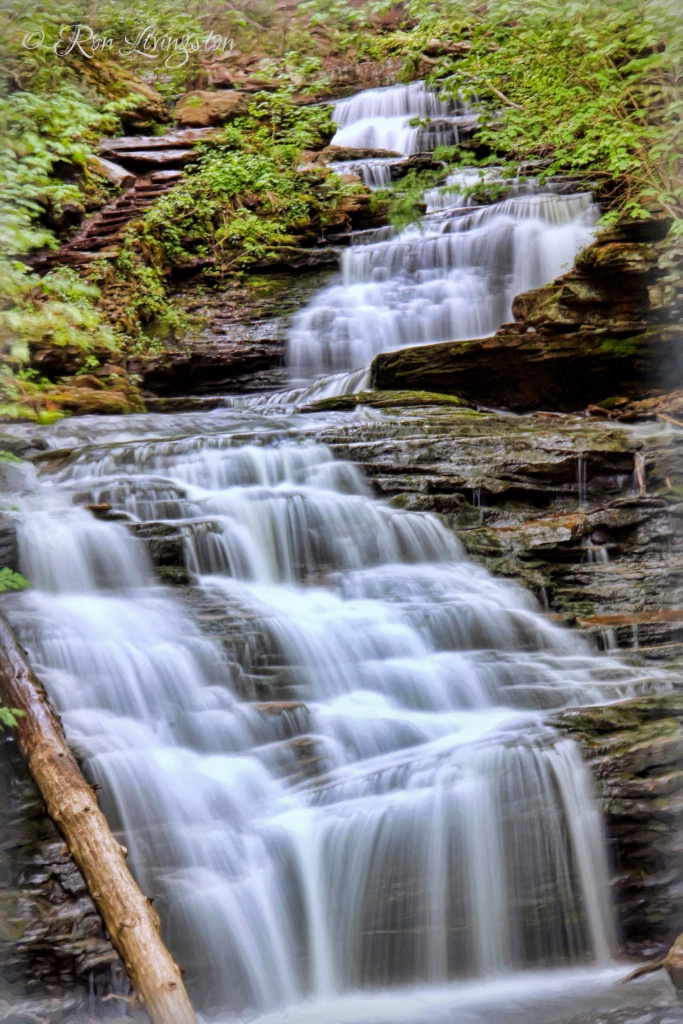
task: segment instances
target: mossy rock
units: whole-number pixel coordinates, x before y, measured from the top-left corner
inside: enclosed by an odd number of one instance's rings
[[[472,404],[459,396],[443,394],[426,391],[365,391],[356,393],[319,399],[303,407],[303,412],[348,411],[364,405],[380,409],[385,408],[416,407],[433,405],[455,407],[474,412]]]

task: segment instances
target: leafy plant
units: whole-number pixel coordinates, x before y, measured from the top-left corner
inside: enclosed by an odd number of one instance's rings
[[[0,567],[0,593],[4,593],[10,591],[16,591],[28,588],[30,584],[21,573],[14,571],[6,566]]]
[[[0,705],[0,730],[4,728],[11,728],[16,727],[20,718],[25,716],[25,712],[18,709],[10,709],[1,704]]]
[[[568,173],[580,179],[603,181],[612,208],[608,220],[623,214],[647,218],[654,205],[664,209],[680,226],[683,215],[683,175],[681,171],[683,48],[676,10],[667,0],[608,0],[599,11],[579,0],[538,0],[531,5],[519,0],[500,0],[482,7],[473,0],[449,0],[437,6],[422,0],[408,0],[407,12],[418,21],[423,39],[427,34],[448,43],[466,41],[470,48],[454,57],[446,52],[435,65],[429,81],[450,96],[462,91],[475,99],[482,114],[478,139],[508,153],[515,162],[540,159],[542,174]]]

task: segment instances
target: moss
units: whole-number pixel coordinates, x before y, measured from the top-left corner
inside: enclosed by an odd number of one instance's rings
[[[479,415],[466,400],[459,397],[424,391],[365,391],[358,393],[331,397],[317,400],[306,406],[302,411],[309,412],[334,411],[348,411],[364,405],[376,408],[415,407],[431,405],[456,407],[470,412],[474,415]]]
[[[615,754],[622,753],[674,734],[680,730],[683,717],[683,692],[676,691],[662,695],[641,697],[604,707],[570,709],[552,717],[548,723],[554,727],[572,733],[583,743],[593,748],[610,736],[609,751]]]

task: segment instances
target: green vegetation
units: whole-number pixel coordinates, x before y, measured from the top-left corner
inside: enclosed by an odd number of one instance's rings
[[[19,719],[24,716],[24,712],[17,709],[10,709],[1,704],[0,705],[0,729],[16,727]]]
[[[599,9],[580,0],[495,0],[483,5],[477,0],[406,0],[402,6],[383,0],[303,0],[293,12],[278,10],[276,0],[145,0],[127,8],[116,0],[43,0],[37,4],[8,0],[0,13],[1,65],[5,94],[0,96],[0,379],[0,417],[28,416],[40,422],[62,414],[62,404],[50,400],[60,382],[29,369],[33,351],[50,345],[72,353],[70,374],[107,361],[107,353],[150,350],[185,336],[192,324],[173,297],[172,273],[180,267],[202,266],[207,274],[244,273],[289,247],[311,244],[332,223],[353,188],[306,158],[305,150],[320,148],[332,133],[328,108],[296,105],[302,94],[321,95],[335,61],[396,61],[398,78],[424,77],[443,94],[470,96],[482,112],[476,152],[493,154],[478,161],[472,149],[441,149],[442,170],[413,171],[374,201],[390,201],[390,219],[399,229],[422,215],[422,191],[442,183],[448,170],[461,166],[503,165],[503,177],[529,162],[541,179],[559,173],[599,186],[608,222],[622,216],[644,217],[662,209],[674,219],[674,232],[683,224],[681,96],[683,42],[672,0],[609,0]],[[203,46],[207,37],[219,37],[249,64],[249,74],[271,90],[255,96],[248,114],[233,121],[202,153],[181,182],[129,228],[117,262],[92,266],[85,276],[63,268],[40,275],[28,265],[32,252],[57,247],[72,225],[116,193],[88,169],[98,137],[132,130],[158,134],[170,119],[169,102],[187,89],[201,87],[212,53]],[[52,50],[63,28],[81,23],[117,43],[87,59],[77,51],[58,58]],[[113,322],[99,304],[100,293],[113,283],[118,287],[125,313]],[[498,198],[503,185],[486,181],[467,188],[484,203]],[[23,46],[27,34],[41,45]]]
[[[478,140],[506,153],[512,161],[541,160],[542,175],[566,173],[603,183],[611,208],[608,220],[623,215],[646,217],[652,208],[662,207],[680,224],[683,213],[683,173],[681,168],[683,45],[675,7],[666,0],[610,0],[598,9],[579,0],[541,0],[530,5],[520,0],[500,0],[487,6],[455,0],[437,6],[421,0],[408,0],[407,11],[419,22],[418,32],[445,42],[466,41],[471,45],[464,56],[445,53],[434,66],[429,80],[452,96],[460,92],[475,97],[485,114]]]
[[[295,104],[289,87],[256,95],[248,113],[227,126],[216,141],[202,143],[200,159],[188,169],[182,183],[155,203],[141,220],[129,228],[115,268],[120,277],[132,285],[131,300],[141,332],[149,321],[162,319],[169,329],[177,326],[169,296],[168,273],[173,268],[199,260],[217,276],[246,269],[263,260],[276,259],[281,248],[301,245],[302,240],[315,241],[341,202],[358,188],[344,183],[322,166],[301,167],[303,150],[322,147],[333,133],[329,107],[302,107]]]
[[[25,589],[31,585],[21,574],[12,570],[8,566],[0,567],[0,593],[4,593],[10,591],[16,591]]]

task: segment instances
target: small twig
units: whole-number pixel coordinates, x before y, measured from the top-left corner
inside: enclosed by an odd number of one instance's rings
[[[514,108],[523,111],[524,107],[514,102],[506,96],[499,90],[495,87],[490,84],[491,83],[486,83],[488,89],[496,95],[500,99],[505,103],[510,106]]]
[[[667,422],[679,427],[683,427],[683,422],[682,422],[667,414],[663,413],[657,413],[657,419]]]
[[[641,976],[659,971],[662,968],[666,966],[666,958],[655,962],[646,963],[637,968],[622,980],[623,985]]]

